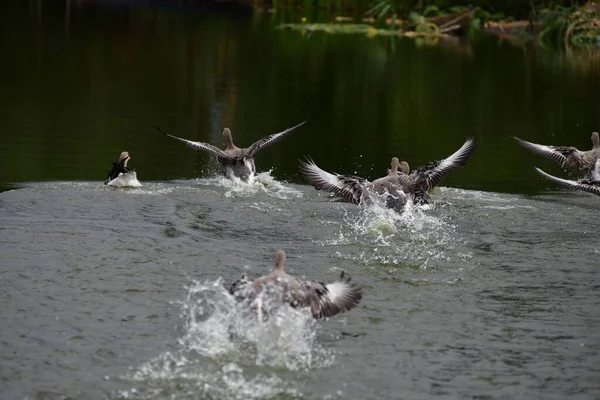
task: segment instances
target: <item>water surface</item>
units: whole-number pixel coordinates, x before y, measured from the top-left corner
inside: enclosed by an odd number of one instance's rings
[[[565,143],[588,149],[591,130],[599,130],[599,71],[543,49],[529,51],[487,38],[454,46],[427,47],[410,40],[323,35],[274,30],[280,16],[247,13],[221,14],[190,7],[82,5],[66,8],[64,2],[7,2],[0,5],[2,23],[0,77],[1,160],[0,227],[0,393],[2,398],[176,399],[414,399],[453,398],[594,399],[600,397],[600,340],[598,196],[563,190],[535,175],[534,165],[565,177],[568,173],[515,145],[509,134],[544,143]],[[428,209],[413,208],[402,215],[376,207],[362,208],[336,201],[304,184],[297,172],[297,158],[308,154],[326,169],[375,177],[384,174],[393,155],[415,166],[450,155],[469,136],[476,136],[480,144],[465,168],[456,171],[432,194],[436,203]],[[249,323],[225,291],[243,272],[253,276],[268,272],[277,249],[287,250],[289,272],[321,281],[334,281],[342,269],[366,289],[359,308],[326,321],[314,322],[306,312],[287,310],[264,324]],[[260,174],[252,185],[235,184],[216,176],[215,161],[155,132],[155,124],[179,136],[221,144],[221,128],[229,126],[242,146],[306,119],[310,122],[256,158]],[[134,190],[101,185],[110,164],[122,150],[128,150],[143,186]]]

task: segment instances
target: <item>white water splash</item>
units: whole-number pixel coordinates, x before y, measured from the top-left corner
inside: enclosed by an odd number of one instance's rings
[[[319,365],[313,365],[313,352],[324,352],[315,342],[317,325],[308,309],[297,310],[288,306],[278,307],[276,312],[266,321],[258,321],[254,312],[243,303],[237,303],[220,282],[220,280],[212,283],[195,283],[189,288],[186,300],[182,303],[183,315],[186,321],[186,333],[178,342],[184,348],[205,356],[212,357],[235,353],[235,358],[251,365],[266,365],[294,370],[308,369]]]
[[[257,174],[246,183],[238,179],[234,181],[224,177],[218,177],[199,180],[199,183],[206,185],[211,185],[223,187],[227,189],[225,193],[225,197],[252,197],[258,194],[263,193],[275,198],[286,200],[292,198],[300,198],[304,195],[301,192],[283,184],[271,176],[271,171],[265,171]]]
[[[114,179],[107,183],[107,186],[118,187],[141,187],[142,185],[137,178],[137,175],[135,171],[132,171],[124,174],[120,173],[118,177]]]
[[[337,237],[326,241],[324,245],[342,245],[355,247],[359,245],[360,252],[354,253],[347,251],[336,253],[338,257],[362,262],[367,265],[379,267],[384,266],[394,267],[401,266],[408,266],[426,268],[431,262],[446,261],[453,259],[464,259],[471,256],[457,251],[457,245],[462,243],[456,232],[456,227],[445,218],[431,212],[436,205],[416,206],[409,202],[402,214],[389,209],[383,204],[371,204],[367,206],[360,206],[358,216],[352,211],[346,212]]]
[[[237,303],[218,280],[214,282],[194,282],[188,289],[187,296],[181,303],[182,317],[185,321],[185,333],[179,340],[177,350],[164,352],[154,359],[141,365],[124,378],[143,383],[142,387],[120,392],[120,398],[185,398],[193,392],[192,398],[248,399],[268,398],[283,394],[299,397],[300,393],[293,382],[288,383],[274,372],[282,369],[299,371],[328,366],[333,363],[334,356],[316,343],[318,325],[308,310],[295,310],[288,306],[281,307],[265,321],[257,317],[253,310],[243,303]]]

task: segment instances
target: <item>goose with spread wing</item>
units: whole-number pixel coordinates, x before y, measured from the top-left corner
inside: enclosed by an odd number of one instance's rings
[[[577,168],[586,171],[591,174],[594,168],[596,160],[600,158],[600,140],[598,132],[593,132],[591,138],[593,146],[591,150],[583,151],[571,146],[556,146],[536,144],[514,137],[521,146],[537,154],[551,159],[563,167]]]
[[[198,142],[188,140],[170,134],[163,131],[157,126],[158,131],[164,135],[182,142],[194,150],[206,151],[216,156],[221,168],[223,174],[231,180],[239,179],[243,181],[248,181],[255,175],[256,169],[254,159],[255,155],[261,150],[268,146],[278,142],[294,130],[303,125],[306,121],[278,133],[266,136],[246,148],[239,148],[234,144],[231,132],[229,128],[224,128],[223,133],[227,146],[223,150],[215,146],[208,143]]]
[[[398,158],[394,157],[391,162],[391,168],[386,176],[377,179],[371,182],[364,178],[351,175],[342,175],[335,173],[330,173],[317,166],[315,162],[310,159],[304,161],[299,159],[299,168],[301,173],[315,189],[332,192],[346,201],[357,205],[370,202],[376,197],[384,199],[388,208],[392,208],[402,213],[407,200],[407,196],[402,185],[404,175],[397,173],[403,171],[408,174],[408,165],[404,162],[401,163]]]
[[[107,176],[107,178],[104,183],[106,185],[111,181],[117,178],[121,174],[125,174],[133,171],[127,166],[128,161],[132,159],[127,151],[123,151],[119,157],[118,162],[112,162],[112,167]]]
[[[578,181],[572,180],[563,179],[549,174],[536,167],[536,171],[541,175],[548,179],[563,185],[576,189],[594,194],[600,196],[600,159],[598,159],[595,164],[594,170],[593,170],[590,178],[585,178]]]
[[[239,301],[246,301],[254,303],[260,297],[268,296],[274,302],[281,302],[286,303],[296,308],[309,308],[315,318],[326,318],[354,309],[360,302],[363,295],[363,290],[360,286],[350,282],[350,278],[345,278],[343,270],[338,281],[327,283],[315,281],[304,281],[287,274],[284,269],[286,255],[283,250],[279,250],[275,257],[275,268],[270,274],[251,281],[244,276],[230,287],[230,293]]]
[[[447,176],[456,169],[465,165],[468,159],[476,148],[476,141],[472,138],[467,138],[463,145],[455,152],[447,158],[437,161],[432,161],[424,165],[419,167],[411,173],[405,172],[398,172],[402,178],[401,183],[407,193],[413,194],[415,204],[426,204],[430,202],[430,198],[428,191],[435,187]],[[405,170],[409,170],[409,164],[403,161]]]
[[[463,166],[476,147],[476,141],[469,137],[460,148],[450,156],[439,161],[433,161],[420,167],[411,173],[407,161],[399,162],[395,156],[392,160],[392,167],[387,176],[371,182],[363,178],[329,173],[319,168],[315,163],[310,160],[308,162],[300,161],[300,171],[309,182],[318,190],[325,190],[333,193],[354,204],[359,204],[371,197],[366,195],[374,192],[379,195],[385,195],[387,206],[399,211],[403,209],[408,194],[413,194],[415,203],[424,204],[431,201],[427,192],[439,184],[441,180],[457,168]]]

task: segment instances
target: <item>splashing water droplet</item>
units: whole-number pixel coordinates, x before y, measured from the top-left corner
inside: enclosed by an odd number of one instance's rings
[[[134,369],[126,378],[138,382],[143,382],[143,387],[119,393],[124,398],[164,398],[185,390],[195,393],[195,397],[209,397],[229,399],[249,399],[271,397],[281,394],[296,396],[301,395],[294,382],[286,382],[274,373],[264,374],[257,370],[257,365],[297,371],[323,367],[333,364],[333,354],[316,343],[318,325],[308,310],[296,310],[286,305],[275,308],[266,320],[257,317],[256,312],[245,303],[238,303],[223,286],[221,279],[213,282],[193,282],[187,289],[187,295],[181,302],[181,316],[185,324],[185,332],[178,342],[179,349],[172,352],[168,351]]]

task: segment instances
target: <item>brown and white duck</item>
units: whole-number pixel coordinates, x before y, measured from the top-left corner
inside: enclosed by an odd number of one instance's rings
[[[590,178],[585,178],[578,181],[559,178],[555,176],[549,174],[536,167],[536,171],[541,175],[548,179],[563,185],[600,196],[600,159],[598,159],[595,164],[594,170],[592,172]]]
[[[360,286],[350,282],[350,278],[345,278],[342,270],[339,280],[331,283],[326,283],[315,281],[306,281],[295,278],[284,271],[284,265],[286,257],[284,250],[279,250],[275,257],[275,268],[270,274],[251,281],[244,276],[230,287],[230,293],[239,301],[245,301],[253,303],[260,297],[273,303],[277,303],[275,306],[287,303],[295,308],[309,307],[314,318],[327,318],[351,310],[359,304],[363,295],[363,290]]]
[[[111,181],[117,178],[121,174],[125,174],[133,171],[127,165],[128,161],[132,159],[127,151],[123,151],[119,157],[118,162],[112,162],[112,167],[107,176],[107,178],[104,183],[106,185]]]
[[[598,132],[593,132],[591,138],[593,146],[591,150],[583,151],[571,146],[556,146],[536,144],[514,137],[521,146],[537,154],[551,159],[563,167],[577,168],[591,174],[595,166],[596,160],[600,158],[600,140]]]
[[[297,128],[303,125],[306,121],[302,123],[278,133],[266,136],[246,148],[239,148],[234,144],[231,132],[229,128],[225,128],[222,133],[225,139],[227,144],[226,148],[222,150],[215,146],[207,143],[200,142],[196,142],[174,136],[163,131],[157,126],[158,131],[167,136],[182,142],[195,150],[202,150],[216,155],[221,168],[222,173],[228,178],[232,180],[237,179],[244,181],[248,181],[255,175],[256,169],[254,159],[255,155],[261,150],[270,145],[276,143]]]

